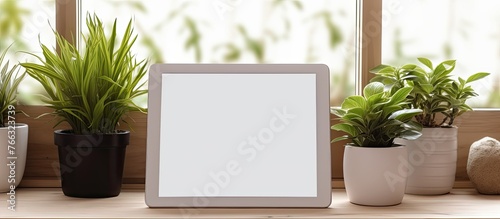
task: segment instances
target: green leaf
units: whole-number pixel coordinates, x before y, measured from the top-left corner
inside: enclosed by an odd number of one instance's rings
[[[399,89],[392,97],[391,95],[390,102],[389,101],[388,105],[393,105],[398,104],[406,100],[407,96],[409,95],[412,90],[412,88],[410,87],[406,87]]]
[[[381,93],[384,91],[384,86],[382,83],[378,82],[372,82],[365,86],[364,91],[364,96],[367,98],[371,97],[373,95]]]
[[[384,103],[386,101],[384,97],[384,92],[376,94],[375,94],[369,97],[367,101],[368,105],[372,105],[376,107],[378,103]]]
[[[399,110],[390,115],[388,119],[396,119],[405,122],[405,121],[409,121],[412,117],[421,113],[422,113],[422,110],[420,109],[401,109],[403,110]]]
[[[405,128],[413,130],[421,131],[423,127],[422,126],[421,124],[415,121],[411,120],[403,124]]]
[[[345,115],[346,114],[346,110],[335,108],[331,108],[330,110],[331,114],[333,114],[339,117],[341,117]]]
[[[357,108],[350,108],[347,112],[347,114],[351,114],[359,117],[362,118],[365,116],[366,111],[364,109],[356,107]]]
[[[383,113],[382,118],[388,118],[392,113],[401,109],[403,108],[401,106],[391,105],[393,106],[388,106],[385,104],[380,104],[383,106],[381,106]]]
[[[468,83],[484,78],[489,75],[490,75],[490,73],[482,72],[478,72],[480,73],[476,73],[470,76],[466,81],[466,83]]]
[[[468,111],[473,111],[473,107],[472,109],[469,105],[465,104],[463,104],[459,107],[463,110]]]
[[[331,142],[336,142],[344,140],[351,139],[347,136],[342,136],[338,137],[332,140]]]
[[[381,129],[381,128],[386,129],[391,128],[389,127],[394,126],[398,127],[402,125],[403,123],[401,121],[397,120],[384,120],[388,122],[384,123],[382,123],[377,126],[374,127],[374,130]]]
[[[454,68],[456,64],[456,60],[445,60],[447,61],[442,61],[444,62],[440,63],[448,67],[447,69],[450,70],[448,69]]]
[[[364,97],[362,96],[349,96],[351,97],[347,97],[341,105],[342,110],[343,109],[360,108],[365,109],[366,107],[366,101]]]
[[[397,71],[396,73],[397,69],[393,67],[390,66],[379,70],[378,74],[385,75],[391,75],[397,73]]]
[[[369,70],[369,72],[374,73],[378,73],[383,69],[392,69],[392,71],[395,71],[395,68],[391,66],[382,64],[380,65],[379,65]]]
[[[439,79],[447,76],[454,70],[456,62],[456,60],[448,60],[441,62],[434,70],[433,74],[436,79]]]
[[[427,94],[429,94],[433,92],[434,90],[434,86],[430,84],[419,84],[419,87]]]
[[[400,78],[403,80],[411,80],[419,78],[415,75],[407,75]]]
[[[463,78],[459,77],[458,79],[461,85],[465,85],[466,82]]]
[[[340,123],[332,126],[331,129],[338,131],[342,131],[346,133],[351,136],[356,136],[358,134],[355,128],[354,128],[350,125],[342,123]]]
[[[403,132],[402,132],[400,136],[398,137],[400,138],[408,140],[415,140],[419,138],[419,137],[423,134],[419,132],[414,130],[407,130]]]
[[[416,59],[420,60],[419,61],[430,69],[433,69],[433,65],[431,61],[429,59],[422,57],[420,57]]]
[[[409,71],[416,69],[418,66],[414,64],[406,64],[402,66],[401,69],[403,69]]]
[[[427,81],[427,74],[424,70],[420,68],[416,68],[416,69],[410,72],[409,72],[407,76],[414,76],[410,79],[412,80],[406,80],[407,83],[415,81],[418,82],[422,83],[426,83]]]

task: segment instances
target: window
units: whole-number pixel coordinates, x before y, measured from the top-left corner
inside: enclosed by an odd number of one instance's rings
[[[140,36],[136,49],[140,57],[149,57],[153,62],[213,62],[278,63],[282,62],[299,63],[326,63],[331,69],[331,105],[338,105],[345,97],[354,93],[355,84],[360,84],[361,80],[355,80],[355,55],[356,5],[366,11],[364,33],[374,41],[359,42],[360,50],[368,49],[370,54],[360,64],[359,75],[367,78],[371,76],[365,71],[377,63],[377,53],[381,55],[381,61],[395,65],[414,61],[417,56],[427,56],[436,62],[446,59],[457,59],[458,65],[455,71],[461,75],[468,75],[477,71],[493,72],[489,79],[473,85],[481,96],[470,103],[476,107],[500,107],[500,77],[496,71],[500,66],[496,61],[500,41],[496,40],[500,32],[491,22],[497,19],[496,10],[500,5],[495,1],[481,0],[481,4],[471,0],[458,2],[451,0],[442,1],[388,0],[363,1],[335,0],[258,0],[254,1],[232,0],[189,1],[175,0],[135,0],[125,1],[103,0],[0,0],[0,48],[4,48],[14,42],[11,55],[19,61],[32,58],[16,51],[39,52],[38,42],[53,44],[52,28],[56,28],[56,1],[59,8],[59,22],[67,25],[57,26],[58,31],[67,27],[76,33],[76,24],[72,24],[70,18],[79,15],[79,25],[83,25],[87,13],[97,13],[108,25],[117,17],[123,27],[130,18],[135,19],[136,33]],[[22,93],[40,93],[43,89],[35,82],[27,78],[20,88]],[[380,23],[372,20],[377,16],[382,16]],[[67,36],[71,38],[70,31],[63,30]],[[376,24],[384,27],[378,32]],[[368,12],[379,8],[381,12]],[[382,44],[376,38],[382,36]],[[426,12],[426,16],[421,16],[421,12]]]
[[[55,0],[0,0],[0,51],[4,51],[7,47],[11,46],[8,53],[7,58],[11,63],[15,63],[23,61],[37,61],[32,56],[23,52],[37,53],[41,52],[39,42],[49,45],[53,45],[54,39],[50,24],[55,25]],[[36,81],[28,77],[19,85],[20,98],[24,103],[31,104],[36,103],[33,93],[43,93],[43,88]]]
[[[430,58],[434,63],[450,59],[457,59],[457,65],[454,71],[455,76],[467,77],[472,74],[480,71],[492,73],[487,80],[482,80],[472,84],[479,96],[470,100],[470,105],[474,107],[500,107],[500,65],[498,61],[500,57],[500,29],[496,23],[499,19],[500,1],[476,0],[456,1],[452,0],[432,1],[398,0],[383,0],[384,14],[383,23],[382,61],[389,64],[398,65],[417,62],[416,58],[421,56]]]
[[[12,56],[17,55],[22,55],[22,53],[15,54],[15,51],[25,50],[32,50],[39,47],[38,45],[39,40],[49,42],[53,40],[49,23],[54,24],[55,22],[55,0],[0,0],[0,48],[4,49],[11,45],[10,53]]]
[[[136,32],[139,36],[137,48],[140,57],[149,57],[153,63],[193,63],[198,62],[211,63],[325,63],[331,68],[331,104],[339,105],[346,96],[354,94],[354,52],[356,7],[355,1],[345,0],[272,0],[254,0],[250,1],[236,0],[197,0],[191,1],[171,0],[122,1],[104,0],[86,0],[81,2],[81,26],[83,30],[86,13],[96,14],[110,26],[116,17],[123,27],[129,19],[134,18]]]
[[[14,2],[24,8],[31,8],[32,12],[47,11],[45,17],[39,14],[36,18],[37,24],[48,24],[44,27],[37,26],[43,44],[53,42],[51,31],[49,21],[55,29],[54,13],[57,17],[57,29],[67,38],[75,37],[77,20],[84,18],[87,11],[98,13],[108,25],[117,16],[122,26],[132,17],[136,20],[136,32],[141,36],[136,47],[139,56],[150,56],[153,62],[260,62],[326,62],[332,69],[332,105],[339,105],[344,96],[352,94],[368,82],[372,74],[368,73],[368,69],[381,63],[397,61],[401,55],[395,52],[398,44],[408,61],[413,61],[416,56],[424,55],[438,61],[447,58],[457,58],[459,65],[471,68],[463,70],[466,75],[478,71],[488,71],[492,73],[485,87],[487,91],[477,89],[481,96],[498,95],[498,83],[499,73],[494,71],[499,67],[496,61],[484,62],[497,57],[498,49],[497,15],[480,11],[498,7],[496,1],[473,1],[387,0],[235,0],[201,0],[195,1],[167,0],[117,1],[107,0],[0,0],[0,5]],[[463,121],[460,125],[459,150],[457,179],[468,177],[465,170],[468,148],[473,141],[485,136],[499,138],[500,111],[496,109],[481,110],[462,115]],[[144,165],[136,165],[144,162],[142,141],[131,156],[140,157],[125,171],[126,182],[143,182]],[[454,12],[455,22],[451,41],[429,30],[449,28],[447,22],[450,5],[463,5],[459,11]],[[197,56],[196,43],[185,44],[195,30],[191,27],[186,27],[187,21],[186,15],[195,16],[198,31],[204,34],[218,33],[212,36],[204,35],[199,39],[201,55]],[[342,146],[335,144],[332,148],[332,166],[334,178],[342,178]],[[272,15],[262,14],[274,18],[267,21],[259,20],[256,27],[248,17],[258,19],[252,12],[258,13],[274,2],[281,4]],[[46,166],[51,166],[46,154],[53,144],[53,138],[45,138],[37,143],[40,161],[47,161]],[[11,13],[0,10],[0,45],[9,45],[15,36],[22,36],[12,32],[5,38],[1,25],[5,20],[4,14]],[[278,34],[279,42],[273,42],[275,36],[265,35],[262,27],[267,27],[278,33],[286,32],[286,17],[290,20],[290,39]],[[266,44],[264,55],[260,56],[247,46],[248,39]],[[37,168],[26,168],[31,172],[26,176],[54,176],[51,169],[47,173],[37,161]],[[145,116],[140,114],[141,122],[136,134],[140,136],[146,136]],[[51,111],[42,107],[25,107],[36,115]],[[39,49],[37,36],[26,40],[30,44],[29,49]],[[436,11],[447,14],[434,17],[432,22],[421,22]],[[499,107],[491,101],[479,100],[478,106]],[[453,53],[444,52],[442,43],[447,43],[453,47]],[[320,14],[313,20],[315,10],[330,12],[329,19],[326,13]],[[479,43],[478,37],[488,41],[490,46],[485,48],[483,42]],[[474,54],[473,58],[458,56],[464,52]],[[461,33],[464,28],[469,41],[463,41]],[[215,5],[222,11],[222,20],[214,9]],[[174,11],[180,11],[169,21],[165,21],[167,15],[173,16]],[[35,17],[24,14],[23,19],[29,20]],[[247,39],[243,33],[238,26],[245,27]],[[38,129],[51,129],[52,123]],[[471,64],[461,60],[465,59],[478,62]],[[310,44],[315,50],[303,50]],[[461,23],[463,19],[470,20],[471,24]],[[427,38],[440,44],[434,45]],[[415,30],[407,29],[414,24]],[[397,26],[401,29],[398,37]],[[472,10],[465,13],[464,8]],[[354,63],[355,56],[360,58]],[[278,51],[287,51],[279,55]],[[284,59],[290,55],[293,59]],[[475,16],[469,16],[473,11]],[[476,34],[483,30],[487,32]],[[343,37],[328,37],[339,35]],[[416,23],[410,20],[421,21]]]

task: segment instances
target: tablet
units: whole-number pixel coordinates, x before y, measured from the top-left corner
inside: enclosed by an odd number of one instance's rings
[[[146,182],[145,192],[146,204],[151,207],[329,207],[331,200],[329,89],[329,68],[322,64],[156,64],[151,66],[149,74]]]

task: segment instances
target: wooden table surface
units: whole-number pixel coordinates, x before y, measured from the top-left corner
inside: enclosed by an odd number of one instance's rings
[[[4,207],[0,209],[0,218],[129,218],[465,218],[477,218],[481,217],[500,218],[500,196],[481,195],[472,189],[455,189],[450,194],[437,196],[425,196],[405,195],[403,203],[397,206],[385,207],[371,207],[355,205],[349,202],[344,190],[334,189],[332,203],[329,208],[321,209],[257,209],[253,208],[213,209],[149,209],[144,202],[144,189],[125,189],[118,197],[99,199],[88,199],[65,197],[59,188],[21,188],[16,191],[16,212],[7,209],[7,203],[3,201]],[[2,199],[7,200],[8,196],[4,194]]]

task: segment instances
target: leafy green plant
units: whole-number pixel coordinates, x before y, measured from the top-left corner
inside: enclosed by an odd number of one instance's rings
[[[133,36],[132,20],[130,20],[126,29],[121,37],[117,36],[116,26],[117,22],[115,19],[110,35],[106,36],[103,22],[96,16],[88,15],[86,21],[89,34],[84,37],[85,46],[81,51],[56,32],[54,32],[59,51],[52,50],[42,43],[43,58],[32,54],[40,60],[42,64],[28,63],[20,63],[27,70],[28,74],[42,84],[47,93],[43,101],[55,110],[52,114],[56,115],[61,119],[56,125],[62,122],[68,122],[74,134],[114,133],[117,125],[124,115],[131,111],[139,111],[144,112],[146,110],[134,104],[133,99],[148,92],[142,88],[146,82],[142,80],[146,73],[147,60],[137,61],[135,56],[131,52],[131,48],[138,36]]]
[[[466,112],[473,109],[465,103],[467,100],[478,95],[468,83],[482,79],[490,74],[483,72],[476,73],[465,79],[458,77],[458,81],[453,79],[451,73],[455,69],[456,60],[449,60],[443,61],[434,68],[432,62],[426,58],[418,58],[419,62],[429,69],[429,71],[424,70],[423,68],[415,64],[407,64],[400,67],[396,67],[388,65],[379,65],[369,71],[377,75],[371,80],[384,83],[387,88],[393,93],[402,88],[408,86],[413,88],[407,99],[410,108],[422,109],[422,113],[414,117],[417,121],[425,127],[451,127],[456,118]],[[439,114],[443,114],[443,119],[438,122]]]
[[[9,66],[9,60],[5,64],[4,61],[5,57],[9,48],[7,48],[0,56],[0,115],[1,113],[0,120],[0,127],[5,127],[5,124],[9,115],[13,115],[8,112],[12,110],[12,106],[16,104],[17,89],[20,83],[23,79],[26,73],[24,72],[19,75],[19,66],[17,65]]]
[[[411,120],[414,116],[419,114],[423,111],[419,109],[410,109],[404,108],[409,105],[405,98],[412,91],[412,87],[404,87],[393,93],[384,89],[384,84],[377,82],[373,82],[364,87],[364,96],[360,96],[356,95],[347,97],[342,104],[340,108],[332,108],[331,112],[339,117],[340,123],[333,125],[331,129],[347,133],[348,134],[334,139],[333,142],[347,139],[352,140],[353,145],[364,147],[389,147],[394,146],[394,138],[400,138],[412,140],[417,138],[421,135],[420,131],[422,126],[416,122]]]

